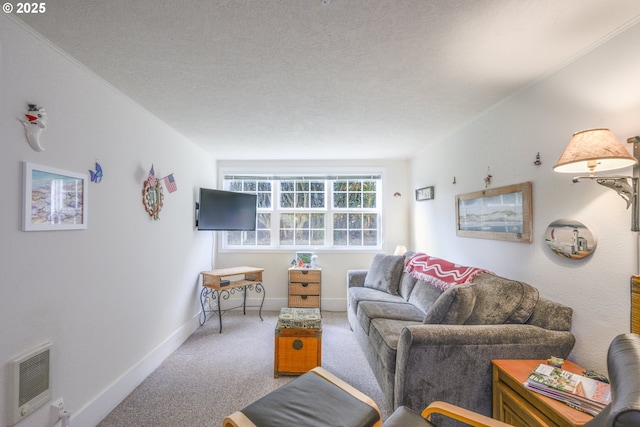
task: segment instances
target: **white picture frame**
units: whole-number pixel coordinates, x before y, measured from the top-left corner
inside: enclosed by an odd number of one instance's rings
[[[25,162],[23,170],[24,191],[22,231],[80,230],[88,227],[88,174],[77,173],[32,163]]]

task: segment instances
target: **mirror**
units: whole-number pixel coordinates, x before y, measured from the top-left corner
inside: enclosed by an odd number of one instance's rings
[[[144,180],[142,193],[143,197],[142,201],[146,211],[154,220],[159,220],[159,214],[162,208],[163,204],[163,190],[158,179],[153,186],[150,185],[148,180]]]

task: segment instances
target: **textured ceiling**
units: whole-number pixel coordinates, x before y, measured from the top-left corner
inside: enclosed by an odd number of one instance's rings
[[[340,159],[404,157],[460,127],[491,106],[530,83],[558,69],[639,19],[640,0],[156,0],[53,0],[43,15],[16,15],[35,30],[192,141],[208,149],[219,159]]]

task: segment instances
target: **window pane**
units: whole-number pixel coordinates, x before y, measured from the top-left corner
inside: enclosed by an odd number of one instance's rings
[[[258,184],[258,191],[265,192],[271,192],[271,182],[269,181],[259,181]]]
[[[319,191],[324,192],[324,186],[325,188],[324,182],[320,181],[312,181],[311,183],[310,190],[313,191]]]
[[[362,215],[360,214],[349,214],[349,228],[352,229],[361,229],[362,227]]]
[[[341,208],[346,208],[347,206],[347,194],[345,193],[334,193],[334,207]]]
[[[363,228],[366,229],[377,229],[377,214],[364,214],[363,217]]]
[[[271,227],[271,214],[267,213],[258,213],[257,216],[257,228],[260,229],[270,229]]]
[[[311,200],[311,207],[314,208],[323,208],[324,206],[324,193],[312,193],[310,194]]]
[[[294,215],[292,214],[288,214],[284,213],[286,214],[281,214],[280,219],[280,228],[283,229],[290,229],[294,228]]]
[[[378,235],[377,231],[369,231],[367,230],[363,232],[363,245],[366,246],[377,246],[377,235]]]
[[[241,243],[241,233],[243,232],[237,231],[231,231],[227,233],[228,244],[231,245],[240,245]]]
[[[289,230],[280,230],[280,244],[283,245],[293,245],[294,242],[293,237],[293,231]]]
[[[325,223],[324,225],[325,214],[311,214],[310,218],[311,222],[310,227],[314,229],[324,229]]]
[[[242,191],[242,181],[230,181],[229,186],[229,191],[235,191],[237,192]]]
[[[281,193],[280,198],[280,207],[283,208],[293,208],[294,206],[293,200],[294,194],[295,193]]]
[[[271,231],[269,230],[258,230],[257,233],[257,244],[260,245],[269,246],[271,243]]]
[[[362,185],[360,181],[349,181],[349,191],[352,191],[357,192],[361,191]]]
[[[334,217],[334,229],[347,229],[348,227],[348,215],[346,214],[335,214]]]
[[[371,192],[375,192],[376,190],[376,181],[364,181],[363,184],[363,191]]]
[[[246,231],[242,233],[243,235],[243,245],[247,245],[251,244],[251,245],[255,244],[256,236],[256,232],[254,231]]]
[[[258,193],[257,203],[257,207],[260,208],[271,208],[271,193]]]
[[[292,192],[295,190],[294,183],[293,181],[281,181],[280,183],[281,191]]]
[[[349,208],[358,208],[362,207],[362,198],[360,193],[350,193],[349,196]]]
[[[257,184],[256,181],[244,181],[243,190],[243,191],[248,192],[255,192],[257,188]]]
[[[314,245],[323,245],[324,243],[324,230],[312,230],[311,233],[311,244]]]
[[[353,230],[349,232],[349,245],[352,246],[358,246],[362,245],[362,231],[358,230]]]
[[[309,230],[296,230],[295,235],[295,243],[298,245],[309,245],[310,234]]]
[[[334,184],[334,191],[347,191],[347,182],[345,181],[335,181]]]
[[[363,193],[363,207],[366,208],[376,208],[376,194],[365,193],[364,195]]]
[[[348,232],[345,230],[334,230],[334,240],[333,244],[337,246],[347,246],[348,244]]]
[[[296,203],[296,208],[308,208],[309,206],[309,194],[307,193],[299,193],[297,194]]]

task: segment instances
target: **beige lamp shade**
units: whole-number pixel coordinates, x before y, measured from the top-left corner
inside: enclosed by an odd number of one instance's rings
[[[595,171],[605,171],[623,168],[634,165],[637,161],[618,140],[609,129],[604,128],[590,129],[574,133],[572,138],[569,144],[552,170],[557,172],[568,173],[582,173],[589,172],[592,177]]]

